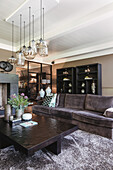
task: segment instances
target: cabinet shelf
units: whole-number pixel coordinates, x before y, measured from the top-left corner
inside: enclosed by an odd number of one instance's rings
[[[73,67],[69,67],[71,68],[57,69],[57,92],[60,93],[75,93],[75,70],[77,70]],[[64,71],[68,72],[68,74],[63,74]],[[65,78],[70,79],[68,80],[62,80]],[[73,85],[70,87],[69,84]],[[68,91],[70,88],[71,92]]]
[[[82,75],[86,74],[84,75],[90,74],[94,74],[98,72],[96,71],[92,71],[88,72],[79,72],[78,75],[84,74]]]
[[[92,64],[80,66],[76,67],[76,93],[79,94],[97,94],[101,95],[102,93],[102,87],[101,72],[101,64],[95,63],[97,64]],[[93,77],[90,79],[85,79],[86,76]],[[83,82],[85,85],[83,88],[82,86]],[[91,71],[85,72],[86,69],[86,71],[89,70]],[[84,91],[83,93],[82,88]],[[94,88],[93,86],[94,84]]]
[[[94,78],[90,79],[79,79],[78,81],[82,82],[83,81],[96,81],[98,79],[92,79]]]
[[[66,77],[67,76],[73,76],[70,74],[59,74],[58,77],[62,76]]]

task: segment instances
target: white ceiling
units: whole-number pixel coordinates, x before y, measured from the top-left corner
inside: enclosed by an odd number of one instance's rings
[[[45,16],[45,38],[48,42],[49,46],[49,56],[44,58],[38,56],[33,60],[40,62],[44,62],[49,63],[55,60],[55,63],[57,63],[75,60],[109,54],[113,53],[113,0],[53,0],[44,0]],[[32,13],[35,14],[35,40],[39,39],[40,26],[39,25],[39,0],[18,0],[14,1],[10,0],[0,0],[0,47],[8,50],[11,49],[11,21],[14,20],[15,24],[15,50],[19,49],[19,15],[21,12],[23,16],[23,20],[26,20],[26,25],[28,21],[28,7],[31,6],[32,8]],[[26,26],[26,44],[28,44],[28,26]]]

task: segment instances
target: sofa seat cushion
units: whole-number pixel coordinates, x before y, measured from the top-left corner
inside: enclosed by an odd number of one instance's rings
[[[54,116],[56,116],[68,119],[72,119],[72,117],[73,109],[64,108],[58,107],[56,108],[51,108],[50,113]]]
[[[86,110],[90,110],[104,113],[104,111],[108,108],[113,107],[113,97],[108,96],[104,96],[96,95],[87,94],[85,104],[85,108]]]
[[[38,112],[41,113],[50,114],[50,111],[51,107],[40,105],[35,105],[31,107],[33,108],[32,109],[33,113],[38,114]]]
[[[85,99],[86,95],[80,94],[66,94],[65,101],[65,106],[66,108],[75,109],[84,109],[85,105]]]
[[[104,127],[113,128],[113,119],[111,118],[107,118],[102,115],[102,113],[91,111],[86,110],[80,111],[81,110],[77,111],[73,111],[73,113],[72,118],[79,121],[95,125]]]

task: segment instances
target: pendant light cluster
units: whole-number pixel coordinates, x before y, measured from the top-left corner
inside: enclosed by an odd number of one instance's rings
[[[12,55],[8,60],[11,64],[15,64],[19,66],[23,66],[25,63],[25,59],[30,60],[34,59],[37,54],[39,53],[39,55],[43,57],[48,56],[48,50],[47,43],[44,39],[44,8],[42,6],[42,0],[40,0],[40,38],[37,43],[35,42],[34,37],[34,15],[32,15],[32,22],[31,19],[31,7],[29,7],[29,45],[27,48],[25,45],[25,36],[26,38],[25,31],[25,20],[24,23],[24,31],[23,29],[24,35],[24,44],[22,47],[22,16],[20,13],[20,46],[19,53],[18,51],[15,58],[13,54],[14,38],[14,21],[12,21]],[[32,40],[31,37],[31,21],[32,23]]]

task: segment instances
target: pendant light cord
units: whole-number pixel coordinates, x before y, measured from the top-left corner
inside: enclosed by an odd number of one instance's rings
[[[24,22],[24,47],[25,45],[25,20]]]
[[[31,7],[29,7],[29,47],[30,45],[31,36],[30,38],[31,29]]]
[[[43,9],[43,41],[44,39],[44,7]]]
[[[40,0],[40,39],[42,39],[42,0]]]
[[[34,40],[34,15],[32,15],[32,37],[33,35],[32,40]]]
[[[21,33],[22,35],[21,31],[22,27],[21,29],[22,25],[22,14],[20,14],[20,52],[21,50],[21,35],[22,37]]]
[[[14,48],[13,50],[14,42],[14,21],[12,21],[12,58],[13,56],[13,52]]]

